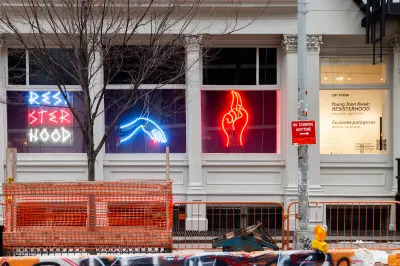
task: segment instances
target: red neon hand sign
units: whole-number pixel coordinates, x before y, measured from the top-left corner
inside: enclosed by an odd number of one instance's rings
[[[231,91],[232,97],[232,101],[230,109],[223,117],[222,122],[222,128],[227,138],[226,147],[229,147],[232,143],[231,137],[233,139],[236,131],[239,135],[239,142],[242,147],[243,145],[243,133],[248,123],[248,113],[243,106],[241,97],[239,93],[235,91]],[[227,131],[231,131],[232,133],[230,136]]]

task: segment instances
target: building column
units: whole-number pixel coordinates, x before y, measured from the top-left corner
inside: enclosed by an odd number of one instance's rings
[[[102,52],[99,48],[94,54],[94,57],[92,58],[93,62],[91,65],[92,69],[95,73],[90,85],[91,91],[91,95],[92,103],[96,97],[97,98],[103,89],[104,83],[104,70],[102,56]],[[100,143],[105,131],[105,127],[104,106],[104,99],[100,103],[99,114],[94,122],[94,142],[96,146]],[[98,154],[96,158],[95,171],[95,179],[100,181],[104,181],[104,171],[103,166],[105,151],[104,144],[103,147]],[[94,105],[95,107],[99,100],[95,100]]]
[[[310,197],[323,195],[320,179],[320,154],[319,121],[319,101],[320,79],[320,50],[322,43],[322,36],[314,35],[309,35],[307,38],[307,85],[308,107],[308,119],[316,121],[317,132],[316,133],[317,141],[315,145],[310,145],[308,150],[309,162],[309,193]]]
[[[189,165],[188,187],[187,194],[187,200],[199,202],[206,201],[203,181],[201,156],[202,152],[201,104],[202,62],[201,44],[202,36],[196,35],[186,36],[186,101],[186,138],[187,142],[186,151],[188,155]],[[204,203],[199,205],[187,205],[186,229],[197,230],[207,230],[206,207]]]
[[[284,189],[285,193],[285,204],[288,205],[292,201],[297,200],[298,190],[298,159],[297,146],[293,146],[291,140],[291,121],[298,119],[298,82],[297,75],[298,77],[297,50],[297,35],[284,35],[282,42],[283,53],[282,62],[282,75],[281,79],[282,88],[281,86],[283,101],[283,107],[280,109],[283,110],[283,121],[287,122],[282,125],[282,129],[285,134],[284,137],[284,146],[282,150],[284,151],[286,164],[285,171]]]
[[[392,71],[393,79],[392,101],[393,131],[392,137],[393,145],[393,179],[392,192],[397,193],[397,181],[396,177],[398,171],[396,158],[400,158],[400,139],[396,136],[400,136],[400,74],[400,35],[394,35],[391,43],[393,50],[393,73]]]
[[[194,193],[203,190],[202,170],[201,159],[201,75],[201,36],[186,36],[186,95],[186,134],[187,142],[186,151],[188,155],[189,163],[188,192]]]

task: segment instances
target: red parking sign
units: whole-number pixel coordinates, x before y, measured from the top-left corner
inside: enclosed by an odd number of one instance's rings
[[[298,121],[292,121],[291,126],[292,124],[292,145],[305,145],[316,144],[316,129],[315,124],[316,124],[314,120],[300,120]]]

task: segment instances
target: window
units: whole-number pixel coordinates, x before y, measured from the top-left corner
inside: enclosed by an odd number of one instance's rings
[[[26,85],[26,51],[22,49],[9,49],[8,52],[8,74],[9,84],[12,85]]]
[[[138,100],[124,112],[113,127],[106,141],[106,153],[165,153],[166,146],[170,146],[170,153],[186,153],[186,128],[185,105],[185,90],[163,89],[155,90],[138,90],[135,97]],[[127,103],[131,90],[107,90],[105,97],[105,116],[106,130],[110,127],[120,111]]]
[[[108,84],[134,84],[138,82],[142,84],[185,84],[185,53],[183,47],[165,45],[161,47],[147,46],[114,46],[107,51],[107,57],[104,64],[106,73],[105,77],[110,79],[105,81]]]
[[[64,85],[78,85],[78,81],[74,78],[78,76],[74,71],[74,63],[75,58],[71,49],[58,49],[49,49],[45,50],[47,59],[45,60],[40,59],[43,58],[39,51],[33,50],[28,53],[26,50],[20,49],[8,49],[8,85],[56,85],[56,80],[61,82]],[[28,69],[27,67],[26,60],[28,60]],[[26,77],[28,74],[28,80]]]
[[[320,92],[320,113],[321,119],[320,124],[321,154],[379,154],[386,153],[387,149],[387,136],[389,120],[388,117],[388,90],[324,90]]]
[[[331,58],[321,58],[321,84],[333,84],[337,85],[350,84],[386,84],[386,65],[385,63],[373,65],[370,58],[352,58],[335,57]]]
[[[320,154],[387,154],[389,125],[389,94],[386,83],[386,64],[372,65],[369,58],[321,58],[321,71],[320,110]]]
[[[78,76],[75,70],[76,64],[73,62],[76,60],[72,49],[47,49],[46,56],[50,59],[42,60],[42,55],[37,51],[33,51],[29,56],[29,85],[56,85],[56,80],[61,82],[61,84],[66,85],[77,85],[80,83],[74,78],[78,77]],[[55,63],[47,63],[49,62],[57,62]]]
[[[277,48],[211,48],[213,49],[204,50],[203,67],[203,85],[272,85],[277,84]]]
[[[279,151],[279,105],[279,91],[250,91],[202,91],[202,122],[203,126],[202,143],[202,148],[204,153],[278,153]]]
[[[18,153],[80,153],[85,151],[85,146],[82,133],[77,123],[75,123],[71,110],[67,107],[65,102],[58,91],[34,91],[22,92],[8,91],[7,96],[8,102],[7,107],[8,137],[8,148],[17,148]],[[67,96],[73,104],[74,108],[82,108],[82,102],[78,93],[67,92]]]

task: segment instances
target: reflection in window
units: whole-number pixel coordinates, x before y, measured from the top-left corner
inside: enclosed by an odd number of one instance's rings
[[[260,48],[259,51],[259,84],[262,85],[270,85],[277,84],[277,49],[275,48]]]
[[[185,105],[185,90],[161,89],[157,90],[138,90],[135,96],[137,100],[129,109],[122,114],[112,129],[106,141],[106,153],[165,153],[166,146],[170,146],[170,153],[186,153],[186,128]],[[106,129],[110,128],[111,124],[122,108],[126,105],[132,90],[107,90],[105,97],[105,121]]]
[[[213,48],[206,51],[203,63],[204,68],[203,73],[203,85],[256,85],[256,48]]]
[[[76,71],[77,63],[76,63],[76,58],[72,49],[60,49],[55,48],[51,49],[47,49],[45,52],[45,56],[38,51],[34,50],[29,54],[29,85],[56,85],[57,81],[64,85],[78,85],[79,83],[75,78],[79,76]]]
[[[387,142],[389,127],[388,90],[320,90],[320,139],[321,143],[320,148],[322,154],[382,154],[387,153],[388,142]]]
[[[7,91],[7,97],[8,101],[7,108],[7,126],[8,148],[17,148],[18,153],[81,153],[85,151],[85,145],[83,135],[70,110],[65,104],[60,96],[58,91],[47,91],[41,92],[35,91],[23,92]],[[80,95],[76,92],[74,93],[68,93],[69,100],[75,108],[81,109],[83,105]]]
[[[202,141],[203,153],[279,153],[279,146],[278,139],[279,131],[279,91],[202,91],[202,122],[203,128]]]
[[[185,55],[183,47],[171,46],[166,45],[161,48],[152,46],[114,46],[107,51],[107,56],[104,63],[106,76],[105,77],[110,79],[105,81],[108,84],[134,84],[139,82],[141,84],[185,84]]]
[[[334,57],[330,58],[321,58],[321,84],[333,84],[337,85],[344,84],[384,84],[387,82],[386,77],[386,65],[385,63],[373,65],[370,58],[345,58],[341,57],[339,58]]]
[[[24,49],[8,49],[8,83],[11,85],[26,85],[26,53]]]
[[[56,80],[65,85],[78,85],[76,70],[75,57],[71,49],[65,49],[56,48],[50,49],[43,50],[45,54],[43,54],[37,50],[29,50],[29,83],[27,84],[26,77],[27,73],[26,64],[26,50],[22,49],[8,49],[8,82],[10,85],[55,85],[57,84]]]
[[[203,85],[210,85],[270,85],[277,84],[277,48],[211,48],[203,51]],[[258,49],[259,58],[258,63],[259,79],[257,82],[257,49]]]

